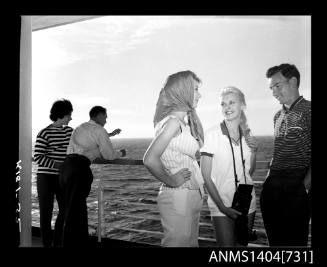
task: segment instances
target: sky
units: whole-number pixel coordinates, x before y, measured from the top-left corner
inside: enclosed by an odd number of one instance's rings
[[[152,138],[154,133],[153,128],[153,117],[160,90],[169,75],[182,70],[192,70],[202,81],[199,91],[202,96],[198,103],[197,112],[205,130],[222,120],[219,95],[224,86],[235,86],[242,90],[245,95],[247,107],[246,112],[249,125],[254,135],[273,135],[273,116],[281,106],[272,95],[265,75],[268,68],[283,63],[291,63],[296,65],[301,74],[300,95],[311,101],[311,16],[105,16],[98,18],[32,32],[32,135],[34,140],[41,129],[52,123],[49,117],[50,109],[54,101],[62,98],[69,99],[73,106],[72,120],[69,125],[74,128],[89,119],[89,110],[97,104],[107,108],[108,118],[105,127],[109,133],[117,128],[123,129],[121,134],[113,138]]]

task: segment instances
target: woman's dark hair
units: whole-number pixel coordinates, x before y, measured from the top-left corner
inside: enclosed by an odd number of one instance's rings
[[[73,110],[73,109],[72,105],[70,101],[66,99],[61,99],[56,101],[55,101],[52,106],[50,112],[50,116],[49,116],[52,121],[57,121],[57,119],[61,119],[65,116],[70,114]]]
[[[275,74],[279,72],[281,72],[281,73],[285,78],[290,79],[294,76],[297,80],[297,85],[299,88],[300,82],[300,74],[298,70],[295,65],[285,63],[278,66],[275,66],[268,69],[266,73],[266,77],[268,78],[272,77]]]
[[[106,108],[105,108],[101,106],[95,106],[93,107],[92,107],[89,113],[90,118],[94,118],[95,117],[100,113],[101,113],[105,114],[106,112]]]

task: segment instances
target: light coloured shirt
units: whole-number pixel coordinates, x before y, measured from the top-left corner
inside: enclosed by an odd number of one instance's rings
[[[166,170],[169,174],[173,174],[177,173],[180,169],[186,168],[190,170],[192,175],[190,180],[187,181],[179,188],[200,189],[203,197],[204,191],[203,186],[204,182],[199,166],[196,160],[195,154],[200,148],[198,143],[195,138],[191,134],[189,125],[180,124],[182,132],[171,140],[163,153],[160,158]],[[166,122],[171,118],[179,119],[173,115],[169,115],[159,122],[157,124],[155,128],[155,135],[156,137],[162,132],[166,125]]]
[[[114,149],[107,132],[103,127],[92,120],[83,123],[74,130],[70,140],[69,145],[67,149],[67,154],[72,154],[74,153],[86,156],[88,158],[92,161],[97,158],[101,158],[111,160],[119,157],[118,153]]]
[[[221,198],[225,206],[231,207],[235,190],[235,182],[233,160],[231,149],[228,137],[222,131],[220,124],[218,124],[210,128],[205,134],[204,145],[201,149],[201,153],[205,152],[212,155],[212,163],[211,178],[216,187]],[[240,184],[248,183],[253,185],[253,181],[249,173],[251,156],[251,151],[246,142],[244,136],[242,139],[243,154],[245,162],[245,167],[246,183],[244,177],[240,145],[232,144],[234,152],[236,172]],[[209,194],[208,201],[208,207],[211,212],[215,212],[215,216],[225,216],[217,207]],[[251,203],[249,213],[254,212],[256,208],[255,192],[253,189]]]

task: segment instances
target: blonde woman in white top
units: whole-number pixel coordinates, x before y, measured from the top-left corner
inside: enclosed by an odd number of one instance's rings
[[[223,122],[211,128],[206,132],[204,145],[201,150],[201,169],[205,183],[205,186],[209,194],[208,203],[216,236],[217,246],[234,246],[238,245],[236,241],[235,226],[235,219],[242,214],[231,207],[234,195],[236,189],[232,148],[235,160],[235,171],[237,175],[238,184],[253,184],[251,177],[255,169],[256,153],[258,145],[256,139],[250,135],[250,130],[248,127],[244,112],[246,105],[244,95],[238,88],[232,87],[227,87],[222,91],[221,100],[222,113],[225,118]],[[248,223],[249,233],[251,232],[256,208],[255,192],[253,188],[251,202],[248,217]],[[244,166],[242,163],[242,157],[244,161]]]
[[[203,131],[201,123],[195,111],[198,101],[201,96],[198,90],[200,80],[192,71],[182,71],[169,76],[159,96],[154,117],[155,137],[144,155],[144,164],[155,177],[162,182],[157,201],[164,233],[164,237],[162,240],[162,246],[186,247],[193,246],[198,246],[198,237],[200,213],[203,201],[203,195],[204,191],[203,187],[204,181],[198,164],[196,155],[199,154],[199,150],[203,143]]]

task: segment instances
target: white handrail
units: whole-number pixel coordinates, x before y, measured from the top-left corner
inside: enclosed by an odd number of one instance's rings
[[[101,242],[102,231],[102,227],[103,209],[103,194],[104,192],[102,184],[102,180],[100,177],[98,188],[98,242]]]

